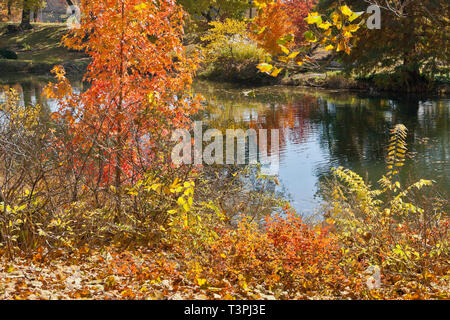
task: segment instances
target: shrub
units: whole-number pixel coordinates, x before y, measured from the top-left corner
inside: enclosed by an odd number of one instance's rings
[[[204,49],[205,59],[201,76],[215,80],[238,82],[246,82],[257,83],[273,81],[269,76],[259,74],[258,70],[256,67],[265,55],[265,51],[257,46],[256,44],[247,37],[248,31],[246,22],[233,19],[227,19],[223,22],[214,22],[210,23],[211,28],[200,38],[205,42]]]
[[[374,189],[357,174],[347,169],[335,168],[333,173],[337,179],[333,187],[328,211],[329,223],[334,224],[335,232],[343,246],[344,250],[349,251],[357,260],[380,269],[383,276],[383,284],[387,285],[384,290],[372,293],[374,297],[388,297],[405,295],[409,298],[419,298],[440,297],[446,291],[441,288],[446,281],[448,269],[445,261],[449,259],[448,242],[448,228],[449,220],[441,201],[434,199],[430,204],[426,202],[418,203],[416,194],[423,192],[423,188],[431,186],[434,182],[427,180],[421,180],[407,187],[402,187],[399,177],[400,168],[404,165],[407,149],[405,140],[408,129],[402,125],[397,125],[392,131],[386,157],[387,173],[379,180],[381,189]]]
[[[13,51],[8,49],[0,49],[0,57],[7,59],[16,60],[18,59],[18,55]]]
[[[236,228],[230,228],[221,220],[215,220],[213,224],[211,219],[198,221],[180,233],[180,244],[175,247],[185,259],[188,278],[202,290],[213,290],[229,297],[258,299],[271,297],[282,299],[296,299],[312,297],[356,297],[360,295],[363,280],[359,275],[359,264],[341,266],[344,256],[335,238],[320,226],[314,227],[305,224],[300,217],[286,208],[283,215],[266,219],[262,227],[251,217],[241,216]],[[198,228],[201,224],[205,230],[210,230],[209,237],[200,238],[191,234],[189,230]]]
[[[264,55],[264,51],[251,42],[237,42],[230,46],[231,49],[228,48],[215,52],[215,58],[213,62],[210,62],[204,65],[203,71],[199,76],[214,80],[233,82],[244,82],[248,84],[256,84],[273,83],[277,81],[271,77],[261,73],[257,68],[257,66]]]

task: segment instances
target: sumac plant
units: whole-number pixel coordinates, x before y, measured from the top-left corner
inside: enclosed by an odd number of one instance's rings
[[[113,191],[116,196],[117,213],[121,206],[121,186],[138,180],[152,165],[153,160],[160,162],[168,134],[172,128],[186,125],[189,116],[197,110],[199,104],[189,91],[193,75],[197,67],[197,57],[187,57],[182,43],[183,31],[183,11],[174,1],[110,0],[89,1],[81,0],[82,17],[80,27],[64,38],[63,42],[68,48],[83,51],[90,56],[91,61],[84,79],[88,84],[88,89],[81,93],[74,93],[61,67],[54,68],[58,82],[49,85],[46,90],[47,96],[58,99],[60,108],[52,117],[67,127],[67,138],[60,141],[61,150],[73,188],[73,201],[78,198],[80,189]]]

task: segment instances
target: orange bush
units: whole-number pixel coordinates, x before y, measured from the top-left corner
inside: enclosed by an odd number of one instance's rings
[[[187,265],[189,278],[198,284],[200,288],[206,289],[210,287],[221,288],[222,292],[240,297],[259,298],[263,295],[274,295],[278,298],[303,298],[317,296],[339,297],[344,296],[357,296],[351,292],[360,292],[364,290],[361,275],[362,266],[357,262],[344,265],[342,263],[346,257],[333,236],[329,234],[325,228],[308,226],[295,213],[287,211],[282,215],[271,218],[267,218],[263,228],[244,216],[235,229],[224,226],[217,228],[217,239],[198,255],[190,255],[191,259]],[[190,250],[186,245],[186,240],[183,250]]]

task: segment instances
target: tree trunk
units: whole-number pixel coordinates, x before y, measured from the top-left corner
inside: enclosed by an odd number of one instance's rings
[[[7,4],[8,16],[10,18],[11,18],[12,12],[12,8],[13,0],[8,0]]]
[[[21,22],[20,27],[22,30],[27,30],[32,29],[31,22],[31,9],[29,8],[28,1],[24,0],[23,5],[22,18]]]

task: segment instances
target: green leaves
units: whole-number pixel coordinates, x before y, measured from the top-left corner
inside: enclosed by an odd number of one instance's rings
[[[317,42],[317,38],[316,37],[312,31],[308,31],[304,33],[304,38],[305,36],[306,41],[311,42]]]

